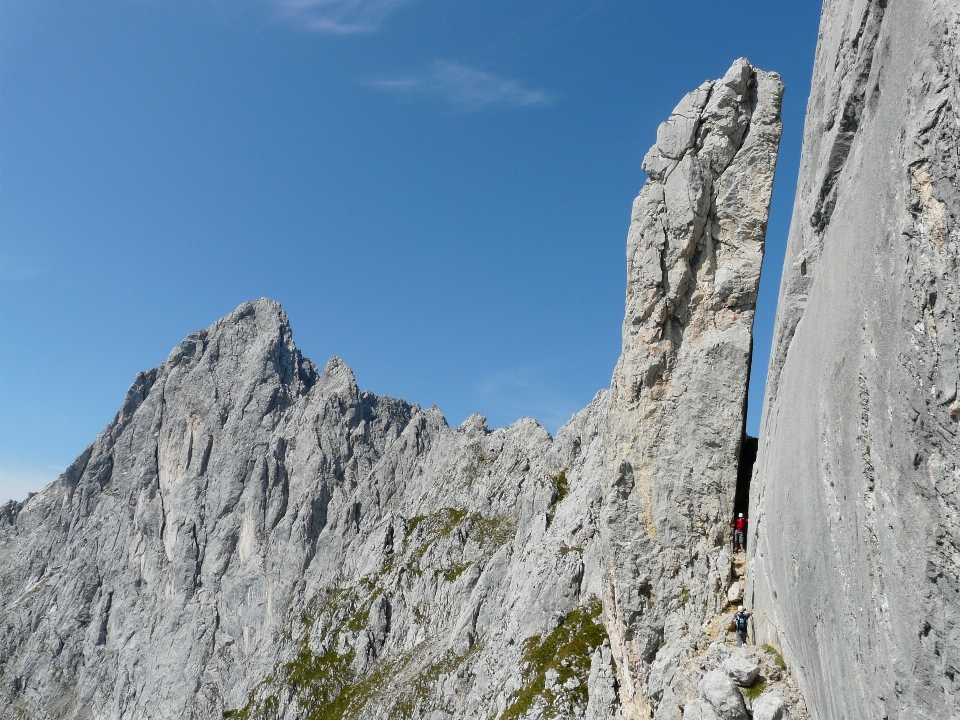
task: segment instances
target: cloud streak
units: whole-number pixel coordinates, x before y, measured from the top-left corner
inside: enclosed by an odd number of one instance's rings
[[[411,96],[439,96],[460,110],[471,111],[493,106],[536,106],[552,103],[554,99],[547,91],[529,88],[516,80],[501,77],[473,68],[445,60],[436,60],[424,74],[391,79],[374,80],[364,83],[369,87],[382,91]]]
[[[377,31],[387,16],[400,7],[415,0],[270,0],[281,18],[295,23],[305,30],[323,34],[346,35],[368,33]]]

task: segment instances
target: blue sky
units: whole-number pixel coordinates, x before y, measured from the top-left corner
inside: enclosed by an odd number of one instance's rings
[[[438,404],[453,425],[480,411],[495,428],[531,414],[553,432],[609,382],[619,352],[625,278],[625,241],[632,200],[645,180],[639,164],[661,122],[684,93],[721,74],[739,55],[782,75],[787,87],[783,134],[756,328],[748,427],[757,431],[781,266],[794,193],[819,14],[818,3],[694,1],[480,0],[0,0],[0,502],[51,482],[112,418],[137,371],[157,366],[186,334],[210,324],[245,300],[269,296],[287,308],[299,348],[319,365],[338,354],[354,369],[361,387],[424,405]]]

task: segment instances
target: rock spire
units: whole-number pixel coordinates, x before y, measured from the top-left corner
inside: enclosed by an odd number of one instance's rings
[[[781,125],[780,110],[783,86],[776,74],[759,71],[740,58],[719,81],[706,82],[685,97],[657,132],[657,142],[643,161],[649,178],[634,203],[627,247],[627,293],[622,353],[614,374],[604,438],[608,473],[605,479],[606,500],[601,520],[605,564],[604,615],[618,672],[625,718],[674,718],[688,695],[676,667],[709,644],[700,626],[723,609],[730,568],[729,531],[742,440],[753,322]]]

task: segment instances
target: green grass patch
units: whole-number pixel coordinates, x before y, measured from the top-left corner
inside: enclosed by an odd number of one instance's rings
[[[497,453],[490,456],[485,455],[483,449],[479,443],[475,443],[469,447],[470,454],[474,457],[464,468],[463,472],[469,486],[472,486],[477,479],[486,472],[487,467],[495,462],[499,456]]]
[[[244,707],[223,711],[224,719],[245,720],[271,720],[277,716],[283,699],[287,701],[294,700],[302,712],[303,720],[338,720],[355,717],[376,693],[382,690],[394,667],[387,664],[376,667],[363,677],[357,677],[352,669],[355,653],[351,647],[343,652],[332,646],[322,653],[314,653],[310,647],[310,637],[319,625],[331,628],[324,634],[332,641],[342,632],[357,634],[368,625],[370,609],[381,592],[364,583],[361,588],[338,588],[328,591],[303,614],[300,621],[306,630],[292,659],[275,666],[273,672],[252,690]]]
[[[413,535],[419,527],[423,526],[423,539],[412,551],[406,563],[411,572],[418,575],[422,573],[420,565],[422,558],[433,544],[450,534],[467,516],[467,510],[460,508],[442,508],[436,512],[429,515],[416,516],[408,521],[409,535]]]
[[[443,508],[439,513],[441,521],[439,532],[439,537],[444,537],[450,534],[464,519],[467,515],[467,510],[460,508]]]
[[[591,655],[607,636],[605,629],[600,621],[601,603],[600,599],[593,599],[588,603],[572,611],[558,628],[544,638],[534,636],[524,641],[524,674],[525,686],[501,716],[501,720],[523,717],[540,699],[544,706],[543,715],[548,718],[556,716],[570,701],[585,709],[587,701],[587,681],[589,677]],[[546,673],[551,670],[557,671],[556,686],[551,689],[546,688]],[[563,687],[565,683],[574,676],[579,680],[579,686],[574,688]]]
[[[498,516],[491,518],[486,518],[479,514],[474,514],[470,516],[472,522],[471,535],[480,546],[491,549],[498,549],[511,540],[516,535],[516,520],[511,516]]]
[[[554,505],[558,505],[566,498],[569,493],[569,482],[564,469],[559,474],[553,477],[553,479],[557,492],[557,496],[554,502]]]
[[[447,583],[452,583],[469,567],[471,563],[461,563],[448,568],[441,569],[441,575]]]
[[[429,516],[425,515],[419,515],[411,518],[407,521],[407,531],[409,535],[415,534],[417,527]]]
[[[410,572],[418,575],[422,573],[421,562],[424,556],[435,543],[450,535],[461,525],[467,522],[469,536],[483,548],[495,551],[512,539],[516,532],[516,520],[511,516],[501,516],[486,518],[478,513],[468,514],[466,510],[461,508],[442,508],[434,513],[415,517],[408,521],[409,535],[412,536],[420,527],[420,540],[410,553],[405,563]],[[465,566],[457,565],[447,570],[452,571],[459,568],[461,573]]]
[[[557,506],[566,498],[569,492],[569,482],[564,469],[557,475],[552,477],[552,482],[554,486],[555,494],[554,498],[547,513],[547,527],[551,524],[555,515]]]
[[[763,650],[773,657],[775,664],[782,670],[786,670],[787,666],[780,652],[774,647],[768,644],[764,644],[762,647]]]
[[[757,699],[765,689],[767,685],[766,680],[756,680],[751,686],[744,688],[740,688],[741,692],[744,696],[752,701]]]

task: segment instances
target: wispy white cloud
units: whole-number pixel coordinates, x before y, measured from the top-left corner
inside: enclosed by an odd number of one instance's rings
[[[375,32],[388,15],[398,8],[415,0],[268,0],[274,7],[281,18],[294,22],[305,30],[320,33],[343,35]]]
[[[445,60],[438,60],[433,62],[428,71],[422,74],[391,79],[372,80],[365,84],[379,90],[409,95],[432,95],[441,97],[461,110],[476,110],[495,105],[518,106],[537,106],[551,103],[555,99],[545,90],[527,88],[519,81],[501,77],[473,68]]]

